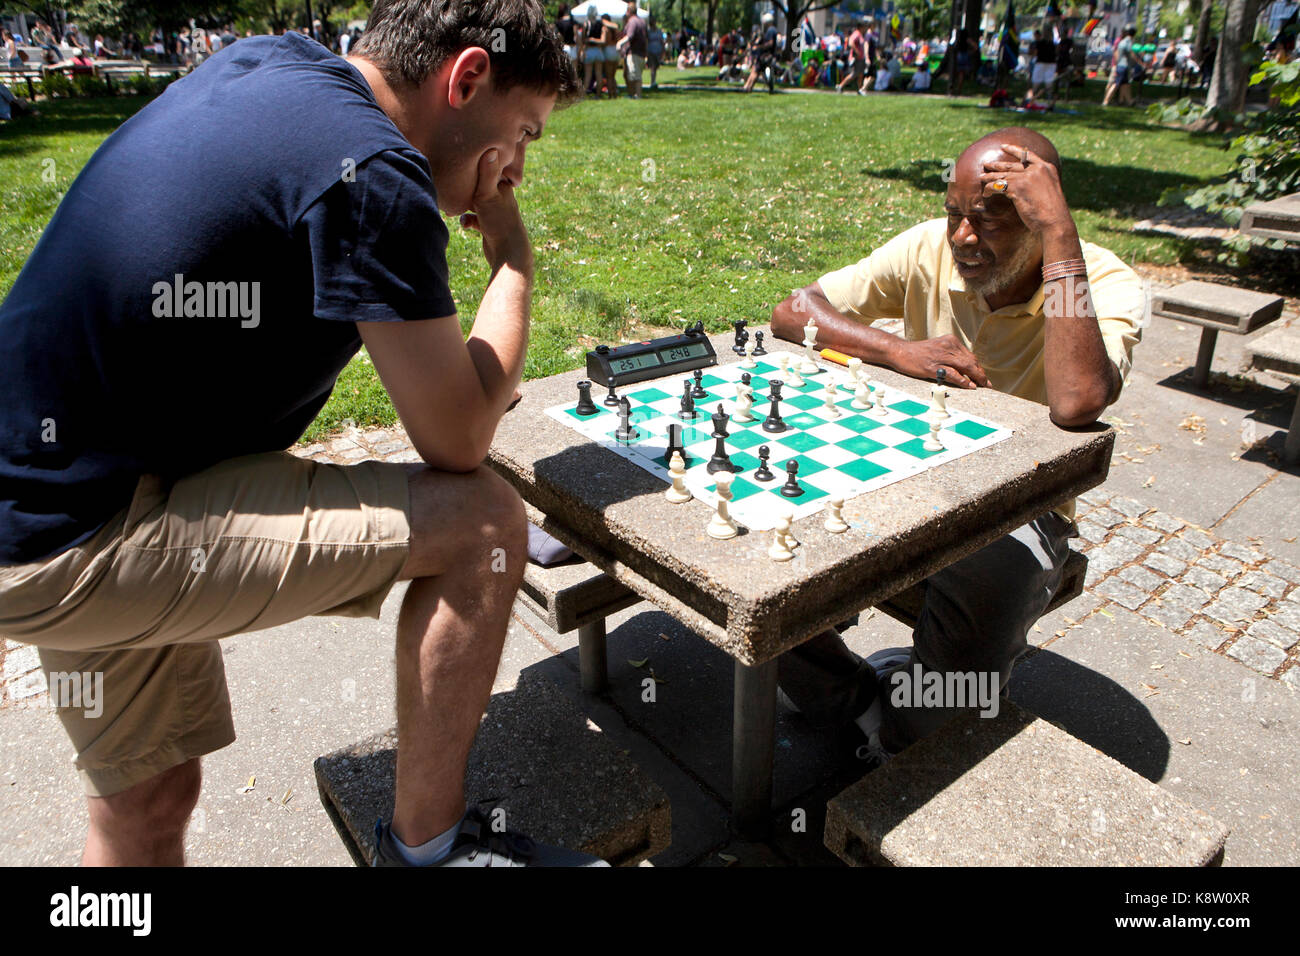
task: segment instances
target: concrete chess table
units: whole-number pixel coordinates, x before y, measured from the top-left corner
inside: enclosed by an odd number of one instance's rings
[[[542,527],[610,576],[676,618],[736,659],[733,716],[733,818],[741,834],[759,838],[770,826],[777,656],[817,633],[909,587],[1048,510],[1106,480],[1115,433],[1103,424],[1069,432],[1050,423],[1046,407],[990,390],[955,390],[948,404],[1014,430],[1012,438],[847,502],[842,513],[851,530],[837,535],[824,530],[820,513],[794,522],[793,534],[800,543],[794,561],[774,562],[767,555],[771,533],[744,531],[736,538],[716,541],[704,532],[712,510],[698,500],[676,506],[665,499],[666,482],[545,415],[545,409],[577,398],[576,384],[586,372],[577,370],[523,384],[521,403],[501,420],[487,463],[516,487],[524,499],[548,517]],[[929,389],[927,383],[872,367],[872,378],[917,395]],[[721,363],[731,361],[731,335],[711,337]]]

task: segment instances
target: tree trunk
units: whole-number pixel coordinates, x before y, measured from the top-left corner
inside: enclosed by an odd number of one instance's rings
[[[1206,105],[1209,110],[1218,108],[1236,114],[1244,109],[1250,69],[1243,59],[1245,48],[1252,42],[1260,0],[1229,0]]]
[[[1202,0],[1202,5],[1191,53],[1196,59],[1199,67],[1203,59],[1203,55],[1208,39],[1213,7],[1213,0]]]

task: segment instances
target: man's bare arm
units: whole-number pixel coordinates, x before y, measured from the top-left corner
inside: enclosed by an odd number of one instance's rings
[[[484,254],[493,272],[468,340],[463,342],[459,325],[454,316],[425,321],[396,323],[358,323],[358,328],[377,370],[419,455],[432,466],[449,471],[471,471],[484,460],[501,417],[513,401],[523,373],[529,331],[533,269],[532,249],[510,186],[502,183],[491,151],[481,164],[474,213],[462,217],[463,224],[482,233]]]
[[[820,348],[830,348],[917,378],[934,379],[939,368],[946,368],[946,381],[958,387],[989,387],[989,380],[973,354],[951,335],[920,341],[909,341],[849,318],[834,310],[818,281],[787,297],[774,309],[771,326],[775,336],[793,342],[802,344],[805,326],[811,316],[818,328],[817,343]]]

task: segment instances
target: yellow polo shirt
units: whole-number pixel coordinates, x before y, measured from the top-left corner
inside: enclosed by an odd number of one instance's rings
[[[883,318],[902,319],[907,340],[922,340],[951,334],[976,356],[995,390],[1047,405],[1044,365],[1044,293],[1041,285],[1029,302],[991,310],[981,294],[968,291],[960,274],[954,270],[945,217],[922,223],[895,237],[859,262],[821,277],[819,285],[835,310],[868,323]],[[1146,294],[1136,274],[1110,251],[1083,241],[1090,291],[1106,351],[1126,383],[1130,371],[1133,346],[1140,340]],[[1073,500],[1057,510],[1073,519]]]

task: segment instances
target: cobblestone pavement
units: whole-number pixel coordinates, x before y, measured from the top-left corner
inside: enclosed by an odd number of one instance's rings
[[[1105,614],[1113,603],[1300,690],[1300,570],[1246,543],[1222,539],[1164,512],[1151,509],[1130,498],[1094,491],[1079,498],[1077,519],[1081,536],[1073,545],[1090,559],[1085,586],[1103,602],[1068,627],[1078,626],[1094,614]],[[420,461],[400,425],[391,428],[349,429],[327,441],[294,447],[294,454],[317,461],[348,464],[371,458],[391,462]],[[8,641],[1,652],[0,706],[44,704],[45,683],[35,648]]]

